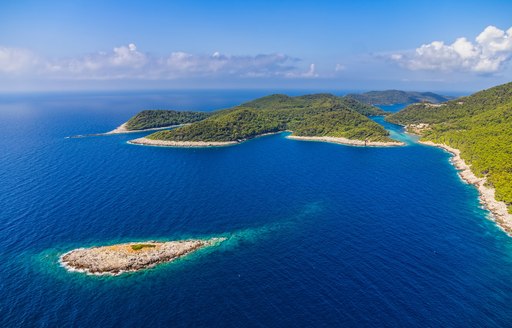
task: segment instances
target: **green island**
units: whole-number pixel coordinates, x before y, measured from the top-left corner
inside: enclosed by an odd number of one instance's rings
[[[329,94],[317,94],[292,97],[286,95],[276,94],[257,99],[231,108],[216,111],[204,119],[172,130],[159,131],[143,138],[132,140],[133,144],[192,147],[197,146],[217,146],[235,144],[256,137],[267,134],[288,131],[292,132],[291,138],[303,140],[337,142],[346,144],[374,146],[393,146],[402,144],[389,137],[389,133],[380,125],[367,117],[388,114],[380,109],[348,97],[340,97]]]
[[[469,182],[474,183],[478,186],[484,201],[491,210],[499,205],[484,200],[487,196],[505,204],[505,213],[497,208],[493,211],[500,221],[510,221],[512,209],[512,82],[478,92],[472,95],[440,104],[413,104],[395,114],[386,117],[386,121],[406,126],[408,130],[421,136],[421,141],[433,143],[439,145],[455,154],[460,153],[460,158],[471,170],[476,177]],[[508,231],[512,231],[512,223],[503,228]],[[486,195],[486,191],[493,194],[495,188],[495,195]],[[459,169],[464,169],[462,163]]]
[[[434,103],[441,103],[452,99],[452,97],[445,96],[429,92],[416,92],[396,90],[387,90],[383,91],[372,91],[360,94],[350,94],[346,96],[367,104],[377,105],[409,104],[425,102]]]

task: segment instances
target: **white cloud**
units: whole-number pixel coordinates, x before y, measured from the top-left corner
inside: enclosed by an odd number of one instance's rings
[[[335,72],[340,72],[345,70],[346,68],[346,66],[338,63],[339,64],[336,64],[335,68]]]
[[[166,79],[225,76],[246,77],[316,77],[315,67],[313,63],[305,73],[298,66],[300,60],[283,54],[263,54],[252,56],[242,56],[226,55],[216,51],[210,55],[193,54],[184,52],[173,52],[165,56],[154,56],[148,53],[139,51],[135,44],[130,44],[113,48],[111,52],[100,52],[72,58],[48,59],[39,58],[25,50],[12,48],[0,47],[0,75],[24,74],[30,76],[59,79]]]
[[[474,43],[463,37],[456,39],[452,44],[446,44],[442,41],[435,41],[421,46],[412,53],[400,53],[392,54],[390,58],[405,67],[412,70],[429,70],[452,71],[470,71],[480,73],[492,73],[500,71],[504,66],[512,57],[512,27],[506,31],[497,28],[493,26],[489,26],[476,37]]]
[[[128,46],[124,46],[118,47],[113,49],[113,56],[110,57],[110,60],[113,65],[118,66],[140,67],[144,65],[146,61],[146,55],[137,51],[136,45],[131,42]]]
[[[0,46],[0,73],[10,73],[12,74],[24,72],[36,66],[38,62],[38,58],[30,52],[23,49],[3,47]]]
[[[287,72],[284,76],[288,78],[314,78],[319,77],[319,75],[316,71],[316,67],[314,63],[313,63],[309,65],[309,69],[306,71],[298,71],[294,70],[294,71]]]
[[[311,64],[310,65],[309,70],[301,75],[304,77],[317,77],[319,76],[317,72],[316,73],[316,68],[314,63],[313,63]]]
[[[226,55],[216,52],[210,56],[206,55],[197,55],[181,52],[173,52],[165,59],[165,73],[172,75],[180,75],[192,73],[200,75],[234,75],[243,77],[248,76],[254,77],[259,76],[275,76],[284,75],[296,69],[295,65],[298,60],[282,54],[268,54],[253,56],[232,56]]]

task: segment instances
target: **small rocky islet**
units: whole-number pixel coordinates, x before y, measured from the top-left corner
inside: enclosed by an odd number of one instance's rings
[[[157,241],[137,242],[87,248],[81,248],[75,249],[64,254],[60,257],[60,261],[63,266],[70,271],[76,271],[96,275],[118,275],[127,272],[133,272],[150,268],[162,263],[169,262],[192,253],[200,249],[217,245],[227,239],[225,238],[213,238],[205,240],[197,239],[161,242]]]

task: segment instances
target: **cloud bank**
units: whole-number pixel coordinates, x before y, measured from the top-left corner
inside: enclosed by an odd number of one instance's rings
[[[57,79],[96,79],[100,80],[119,79],[168,79],[229,76],[234,77],[272,77],[295,78],[309,78],[318,77],[313,64],[306,68],[299,67],[300,59],[277,53],[271,54],[261,54],[253,56],[238,56],[222,54],[218,52],[208,55],[194,54],[183,52],[173,52],[165,56],[154,56],[149,53],[139,51],[136,45],[132,43],[127,45],[113,48],[111,52],[100,52],[72,58],[49,59],[41,57],[27,50],[0,46],[0,76],[18,76]]]
[[[0,73],[9,74],[18,74],[29,71],[38,65],[38,58],[30,52],[24,49],[12,48],[4,47],[0,46]]]
[[[446,44],[442,41],[435,41],[421,46],[412,53],[396,53],[391,55],[392,60],[411,70],[452,71],[466,71],[480,73],[496,73],[503,69],[505,65],[512,57],[512,27],[505,31],[493,26],[488,26],[476,37],[474,42],[469,41],[466,37],[457,38],[452,44]]]

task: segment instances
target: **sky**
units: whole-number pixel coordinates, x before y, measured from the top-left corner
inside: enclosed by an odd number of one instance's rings
[[[257,89],[374,90],[395,89],[446,92],[470,92],[512,81],[512,1],[495,0],[477,1],[422,0],[294,1],[235,1],[157,0],[147,1],[45,0],[0,1],[0,92],[23,91],[170,89]]]

